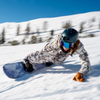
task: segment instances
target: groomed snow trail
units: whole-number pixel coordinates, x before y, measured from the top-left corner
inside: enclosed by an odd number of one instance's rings
[[[7,77],[4,73],[2,67],[5,64],[10,62],[14,62],[22,60],[26,55],[37,50],[40,50],[45,44],[45,43],[29,45],[11,46],[6,46],[0,47],[0,100],[100,100],[100,36],[97,37],[80,39],[83,43],[89,55],[92,70],[91,71],[87,76],[85,76],[86,81],[82,83],[74,81],[72,79],[76,74],[79,70],[81,66],[81,63],[79,58],[78,55],[77,55],[73,57],[69,57],[62,65],[56,66],[58,65],[53,65],[50,67],[44,68],[36,72],[31,74],[27,74],[24,76],[20,78],[14,80]]]

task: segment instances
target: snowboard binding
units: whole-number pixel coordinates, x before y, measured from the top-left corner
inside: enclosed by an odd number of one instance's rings
[[[54,63],[50,62],[46,62],[45,64],[44,62],[45,66],[49,67]]]
[[[32,66],[32,63],[31,65],[28,59],[25,59],[23,60],[24,70],[28,72],[32,72],[34,70]]]

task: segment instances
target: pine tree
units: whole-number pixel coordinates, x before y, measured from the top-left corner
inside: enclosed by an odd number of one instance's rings
[[[40,37],[38,41],[40,42],[38,43],[42,43],[43,41],[44,40]]]
[[[20,25],[18,25],[17,28],[17,34],[16,34],[18,37],[20,30]]]
[[[5,27],[2,32],[2,36],[1,43],[3,44],[5,41]]]
[[[37,37],[33,35],[31,38],[31,39],[30,43],[33,44],[37,43]]]
[[[62,28],[67,29],[67,28],[71,28],[72,26],[71,22],[69,21],[65,22],[67,23],[63,23]]]
[[[54,34],[54,30],[51,30],[51,36],[55,35]]]
[[[87,22],[81,22],[80,25],[79,33],[83,33],[82,32],[84,29],[84,24]]]
[[[54,30],[51,30],[50,35],[50,36],[47,40],[47,42],[50,42],[52,39],[54,34]]]
[[[30,29],[29,23],[28,22],[26,29],[25,28],[26,34],[27,35],[29,35]]]
[[[30,31],[29,23],[28,22],[26,29],[25,28],[26,34],[25,35],[25,39],[27,39]]]

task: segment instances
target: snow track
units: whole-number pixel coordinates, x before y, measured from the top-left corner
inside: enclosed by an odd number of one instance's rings
[[[63,64],[58,66],[54,65],[50,66],[52,67],[47,67],[35,72],[30,74],[26,74],[26,75],[20,78],[14,80],[7,77],[3,72],[2,66],[7,63],[10,62],[14,62],[22,60],[26,55],[37,50],[39,50],[46,44],[44,43],[31,45],[27,45],[13,46],[0,47],[0,100],[100,100],[100,36],[92,38],[87,38],[81,39],[85,47],[85,48],[89,54],[91,65],[92,70],[91,71],[87,76],[85,76],[86,81],[82,83],[78,82],[72,80],[75,75],[79,70],[81,66],[80,60],[78,56],[79,55],[77,55],[73,57],[69,57]]]

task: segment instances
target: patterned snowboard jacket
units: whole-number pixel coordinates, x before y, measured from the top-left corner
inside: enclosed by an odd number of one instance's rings
[[[33,66],[34,70],[35,69],[37,68],[34,68],[34,64],[41,63],[52,62],[57,65],[58,65],[62,64],[65,60],[67,58],[71,55],[71,53],[67,53],[63,52],[59,46],[60,36],[61,38],[61,33],[57,35],[54,40],[46,45],[41,51],[37,51],[33,53],[32,53],[27,56],[29,61]],[[90,67],[90,63],[87,52],[86,51],[84,48],[83,44],[80,42],[78,48],[72,55],[72,56],[78,54],[79,54],[79,56],[81,60],[81,69],[78,71],[84,75],[88,73],[89,72],[91,68]]]

